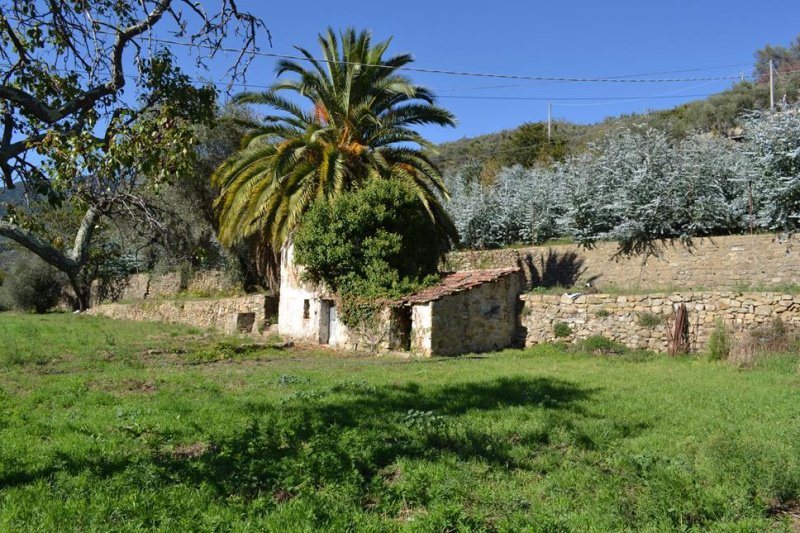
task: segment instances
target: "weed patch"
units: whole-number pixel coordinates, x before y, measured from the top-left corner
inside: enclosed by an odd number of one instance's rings
[[[573,333],[572,329],[568,323],[559,321],[554,323],[553,328],[554,334],[556,338],[562,338],[569,337]]]
[[[627,347],[602,335],[594,335],[582,340],[577,343],[576,349],[581,352],[585,352],[597,355],[602,355],[623,354],[629,351]]]
[[[660,315],[646,312],[640,312],[637,316],[637,324],[641,327],[650,328],[654,328],[661,325],[665,323],[665,319],[664,315]]]

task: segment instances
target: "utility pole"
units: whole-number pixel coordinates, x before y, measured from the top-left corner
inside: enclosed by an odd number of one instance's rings
[[[774,68],[772,59],[770,59],[769,64],[769,73],[770,95],[770,110],[774,109],[774,87],[773,72]]]
[[[552,111],[552,105],[549,101],[548,104],[548,111],[547,132],[547,137],[549,143],[551,140],[551,133]]]

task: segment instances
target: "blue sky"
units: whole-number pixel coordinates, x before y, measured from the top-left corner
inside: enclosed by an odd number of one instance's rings
[[[260,15],[272,31],[273,47],[264,51],[291,53],[295,44],[317,51],[316,34],[328,26],[369,28],[377,39],[394,36],[391,52],[412,52],[417,67],[524,75],[604,77],[698,69],[702,70],[660,76],[684,78],[751,74],[754,51],[768,43],[786,45],[800,32],[800,2],[788,1],[767,3],[739,0],[635,2],[527,2],[518,0],[501,2],[441,1],[394,3],[347,0],[298,2],[267,2],[256,0],[238,0],[239,6]],[[441,98],[440,103],[455,113],[459,123],[456,129],[427,128],[424,132],[435,143],[487,133],[546,118],[548,101],[456,99],[448,96],[540,98],[629,97],[709,94],[730,87],[731,81],[623,84],[527,82],[413,73],[413,80],[433,88]],[[671,106],[696,98],[678,97],[671,99],[591,101],[553,101],[554,117],[585,124],[615,115]],[[270,84],[274,79],[272,58],[256,58],[247,81],[254,84]]]

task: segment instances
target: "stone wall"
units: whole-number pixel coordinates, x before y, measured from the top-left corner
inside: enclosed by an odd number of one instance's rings
[[[518,326],[519,298],[522,282],[520,274],[514,273],[455,294],[446,295],[440,299],[421,305],[415,305],[412,309],[412,351],[426,355],[450,355],[497,350],[507,347],[514,342]]]
[[[239,297],[215,299],[179,300],[145,300],[129,304],[117,303],[102,304],[91,308],[86,313],[117,319],[144,321],[157,321],[177,323],[200,328],[216,329],[230,332],[232,328],[232,321],[238,314],[253,313],[255,319],[251,332],[259,332],[264,329],[268,318],[272,319],[276,305],[275,298],[267,295],[255,294]]]
[[[237,284],[224,272],[216,270],[199,271],[189,275],[179,272],[157,273],[144,273],[134,274],[112,286],[99,286],[96,282],[92,288],[92,301],[96,304],[114,301],[126,301],[170,297],[186,291],[192,293],[213,295],[212,294],[237,290]]]
[[[614,259],[617,243],[601,243],[589,250],[576,245],[560,245],[497,250],[456,252],[448,255],[445,265],[449,270],[465,270],[517,266],[523,269],[528,286],[559,286],[568,287],[590,281],[602,291],[604,287],[659,289],[699,289],[734,288],[741,285],[764,286],[798,282],[800,278],[800,247],[798,238],[767,234],[763,235],[743,235],[696,239],[691,250],[678,243],[667,244],[659,257],[649,257],[645,262],[641,257]]]
[[[736,332],[769,324],[778,316],[788,329],[800,329],[800,295],[773,293],[761,293],[710,291],[618,296],[605,294],[588,294],[572,298],[568,296],[527,294],[522,296],[521,326],[524,332],[527,346],[558,340],[576,341],[594,335],[602,335],[632,348],[666,351],[669,322],[675,306],[683,302],[687,306],[690,335],[694,350],[704,350],[717,318],[721,319]],[[554,327],[556,322],[567,322],[573,334],[563,339],[555,338]]]

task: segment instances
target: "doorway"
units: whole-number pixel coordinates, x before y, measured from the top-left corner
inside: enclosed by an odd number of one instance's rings
[[[389,349],[394,350],[410,351],[411,345],[412,313],[411,307],[402,306],[404,307],[396,307],[391,310],[391,316],[389,342]]]
[[[334,300],[321,300],[320,307],[320,319],[319,340],[320,344],[334,345],[338,344],[339,329],[338,313]]]

